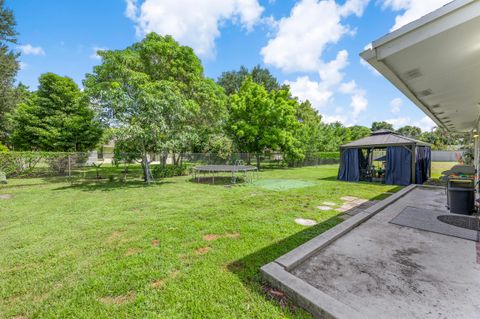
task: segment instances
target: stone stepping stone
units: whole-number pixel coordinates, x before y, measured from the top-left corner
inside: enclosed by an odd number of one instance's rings
[[[317,206],[316,208],[321,210],[324,211],[332,210],[332,207],[330,206]]]
[[[10,194],[0,194],[0,200],[4,200],[11,199],[12,197],[12,195]]]
[[[331,202],[322,202],[323,205],[330,206],[335,206],[338,204]]]
[[[296,218],[295,221],[298,224],[304,226],[312,226],[317,224],[317,222],[315,220],[299,218]]]
[[[365,199],[355,199],[357,200],[353,200],[352,203],[360,205],[369,202],[369,200]]]
[[[358,197],[350,196],[345,196],[340,198],[342,199],[340,200],[347,201],[353,201],[359,199]]]

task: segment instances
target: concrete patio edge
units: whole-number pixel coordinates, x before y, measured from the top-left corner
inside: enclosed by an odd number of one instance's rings
[[[340,237],[367,220],[386,207],[405,195],[416,187],[421,185],[412,184],[376,204],[341,223],[289,252],[276,259],[275,262],[289,271],[297,266],[323,248],[327,246]]]
[[[383,209],[399,199],[417,187],[424,187],[421,185],[412,184],[369,208],[314,238],[291,251],[272,262],[261,267],[261,272],[265,279],[274,287],[284,292],[300,306],[308,311],[318,318],[363,318],[357,311],[315,288],[306,282],[288,272],[299,265],[304,261],[345,234],[370,218]]]
[[[335,318],[340,317],[356,319],[365,318],[359,316],[357,311],[315,288],[287,271],[281,266],[275,262],[272,262],[260,268],[265,278],[277,288],[284,292],[300,306],[308,311],[316,317],[321,318]]]

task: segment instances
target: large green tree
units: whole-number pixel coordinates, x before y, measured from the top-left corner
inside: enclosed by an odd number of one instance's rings
[[[297,119],[299,123],[298,127],[295,132],[295,137],[299,142],[304,154],[312,154],[319,151],[321,147],[322,131],[323,126],[321,121],[322,117],[312,106],[310,102],[307,100],[301,103],[300,103],[296,111]]]
[[[387,122],[383,121],[377,121],[372,123],[371,130],[374,132],[383,129],[394,131],[393,125]]]
[[[19,68],[19,64],[17,60],[18,54],[12,51],[9,46],[16,43],[16,33],[15,29],[16,23],[12,11],[6,8],[5,9],[4,0],[0,0],[0,141],[7,142],[10,129],[6,120],[6,114],[13,109],[17,101],[14,86],[15,77]]]
[[[278,90],[281,88],[276,78],[272,75],[268,69],[262,68],[259,64],[250,71],[242,65],[238,71],[231,71],[223,72],[219,78],[218,77],[217,83],[224,88],[226,94],[230,95],[238,93],[244,81],[249,77],[256,83],[264,86],[268,93],[272,90]]]
[[[417,138],[421,136],[422,132],[422,131],[419,127],[408,125],[398,129],[397,132],[398,133],[404,136],[417,139]]]
[[[97,145],[102,133],[101,125],[95,118],[95,114],[85,97],[72,79],[67,77],[62,77],[52,73],[47,73],[40,76],[38,90],[29,96],[25,102],[20,104],[12,115],[14,128],[11,138],[11,142],[16,149],[24,150],[59,151],[89,151]]]
[[[235,142],[239,150],[242,152],[254,153],[256,156],[258,169],[260,166],[260,154],[265,151],[269,150],[286,152],[292,157],[302,156],[294,135],[299,123],[296,116],[296,110],[298,106],[298,102],[294,99],[290,99],[290,93],[287,89],[267,91],[264,86],[255,83],[251,77],[247,77],[237,94],[231,95],[230,112],[228,127]]]
[[[179,45],[172,37],[149,33],[145,39],[123,50],[98,52],[102,59],[101,65],[95,67],[92,74],[88,74],[84,83],[91,100],[102,111],[103,117],[111,126],[115,127],[117,154],[120,146],[125,152],[135,153],[141,158],[145,182],[152,181],[150,171],[150,154],[157,154],[161,152],[179,152],[192,149],[200,143],[206,144],[210,135],[220,132],[225,123],[227,99],[222,89],[209,79],[205,78],[200,60],[196,56],[191,48]]]

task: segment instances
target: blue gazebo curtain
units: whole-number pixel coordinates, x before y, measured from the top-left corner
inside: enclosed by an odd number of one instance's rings
[[[401,146],[394,146],[390,147],[387,147],[386,162],[386,170],[385,183],[391,185],[403,185],[405,186],[411,184],[412,166],[412,154],[410,150],[405,147]]]
[[[422,146],[416,146],[416,167],[415,165],[416,172],[416,184],[422,184],[429,179],[430,175],[431,159],[431,151],[430,147]]]
[[[359,153],[361,150],[353,148],[351,149],[346,149],[342,150],[341,155],[341,161],[338,176],[338,180],[356,182],[358,182],[360,178],[360,170]]]

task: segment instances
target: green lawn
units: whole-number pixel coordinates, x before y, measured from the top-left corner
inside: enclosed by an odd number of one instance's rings
[[[455,162],[433,162],[432,164],[432,168],[431,177],[434,178],[438,178],[441,176],[441,172],[445,171],[449,169],[456,164],[459,164]]]
[[[169,178],[148,187],[139,181],[113,182],[108,181],[70,184],[60,180],[26,179],[11,180],[8,185],[0,186],[0,194],[11,194],[11,199],[0,199],[0,318],[108,318],[306,318],[307,313],[280,303],[267,295],[259,271],[260,267],[297,246],[341,222],[336,211],[321,211],[315,207],[326,201],[342,204],[340,197],[350,195],[368,199],[386,198],[384,192],[397,190],[396,187],[364,183],[336,182],[337,165],[326,165],[318,167],[270,170],[260,173],[260,180],[257,184],[231,187],[192,183],[188,177]],[[315,227],[298,226],[293,220],[298,217],[313,219],[319,222]]]

